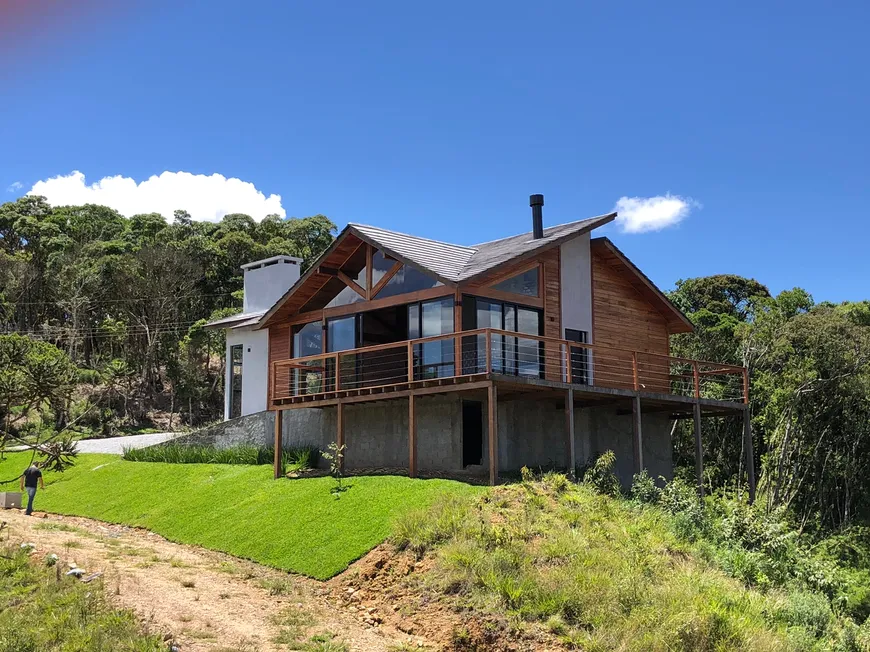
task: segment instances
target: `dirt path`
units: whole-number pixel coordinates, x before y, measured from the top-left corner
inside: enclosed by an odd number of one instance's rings
[[[185,652],[215,651],[228,652],[249,652],[286,650],[291,642],[295,649],[309,639],[343,641],[349,649],[365,652],[429,647],[426,641],[367,620],[365,616],[337,605],[334,591],[326,584],[281,572],[201,548],[172,543],[151,532],[75,517],[50,516],[29,518],[16,510],[1,510],[0,521],[8,522],[8,540],[16,545],[26,542],[35,543],[38,558],[57,553],[64,573],[72,562],[89,573],[101,571],[105,588],[117,605],[135,611],[150,630],[168,635]]]

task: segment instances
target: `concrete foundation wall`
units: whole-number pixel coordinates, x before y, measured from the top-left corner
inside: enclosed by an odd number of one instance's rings
[[[568,465],[564,403],[553,400],[523,400],[500,401],[498,444],[499,470],[504,473],[514,473],[524,466],[537,470],[564,469]],[[408,400],[398,399],[376,403],[351,404],[344,407],[345,465],[346,469],[407,469],[409,461],[408,434]],[[483,456],[481,465],[463,469],[462,399],[457,395],[417,397],[417,445],[418,469],[422,472],[485,472],[488,468],[488,422],[486,401],[481,402],[483,413]],[[618,413],[617,407],[575,408],[575,461],[580,468],[608,449],[616,455],[616,471],[623,485],[629,487],[634,471],[632,415]],[[272,446],[275,419],[269,411],[243,417],[174,440],[182,444],[212,444],[220,448],[243,444]],[[282,444],[285,448],[310,446],[326,450],[337,434],[336,407],[284,410]],[[644,464],[652,477],[672,478],[671,422],[664,414],[645,414],[642,419]]]
[[[344,427],[346,448],[344,461],[347,469],[362,468],[407,468],[409,463],[408,421],[409,411],[407,398],[379,403],[350,404],[344,407]],[[416,399],[418,470],[423,471],[432,470],[461,471],[461,404],[458,396],[423,396]],[[325,408],[324,413],[324,432],[326,441],[334,441],[337,432],[336,408]]]

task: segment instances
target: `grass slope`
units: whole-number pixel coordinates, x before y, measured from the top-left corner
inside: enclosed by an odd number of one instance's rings
[[[80,455],[76,466],[63,474],[46,473],[46,491],[37,494],[36,509],[147,528],[177,542],[200,545],[279,568],[323,579],[333,576],[389,536],[394,521],[409,510],[425,508],[444,492],[462,494],[481,491],[462,483],[445,480],[414,480],[398,476],[356,477],[345,481],[351,487],[337,499],[330,492],[332,478],[319,478],[273,481],[270,467],[208,464],[177,465],[162,463],[127,462],[111,455]],[[30,461],[29,453],[17,453],[0,463],[0,479],[4,480],[19,474]]]
[[[662,510],[636,508],[554,475],[539,481],[500,487],[473,500],[447,499],[424,511],[411,512],[398,521],[393,541],[420,554],[433,552],[437,561],[433,573],[433,586],[479,609],[509,616],[517,629],[533,624],[542,625],[569,647],[591,652],[668,652],[815,649],[789,646],[784,628],[768,615],[776,611],[776,599],[745,588],[696,557],[690,546],[674,535]]]

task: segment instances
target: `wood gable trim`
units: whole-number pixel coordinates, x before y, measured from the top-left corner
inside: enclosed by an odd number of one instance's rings
[[[360,243],[360,239],[351,233],[349,227],[345,227],[336,237],[329,247],[320,255],[300,278],[260,319],[254,329],[262,329],[282,320],[281,315],[287,311],[283,309],[290,300],[299,297],[297,311],[333,277],[320,273],[320,267],[334,260],[344,261],[350,255],[355,252]],[[296,310],[290,310],[291,315]]]
[[[381,251],[389,257],[416,269],[422,273],[435,278],[445,285],[454,287],[458,284],[455,280],[447,278],[430,269],[422,266],[408,258],[398,253],[389,247],[375,241],[354,227],[349,225],[347,229],[362,241]]]
[[[391,267],[371,290],[371,298],[375,298],[377,295],[397,273],[401,270],[404,265],[399,261],[395,261],[394,265]]]

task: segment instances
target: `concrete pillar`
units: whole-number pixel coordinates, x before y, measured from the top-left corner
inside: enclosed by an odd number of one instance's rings
[[[574,390],[569,388],[566,392],[565,414],[566,422],[566,436],[567,440],[566,444],[567,458],[568,477],[573,479],[575,476],[576,460],[575,447],[575,426],[574,403]]]
[[[416,403],[416,398],[412,393],[409,397],[409,477],[414,478],[417,474],[417,440]]]
[[[489,455],[489,477],[491,486],[497,484],[498,478],[498,448],[497,444],[498,436],[497,391],[495,383],[491,383],[488,387],[488,433]]]
[[[636,394],[632,400],[633,434],[633,445],[635,473],[640,473],[643,468],[642,423],[641,403],[639,394]]]
[[[337,425],[336,442],[338,449],[336,453],[339,459],[335,460],[339,463],[340,470],[343,471],[344,467],[344,457],[342,448],[345,446],[344,425],[344,404],[339,400],[336,406],[336,421]]]
[[[275,410],[274,429],[274,479],[280,478],[283,474],[282,443],[283,409],[279,409]]]

